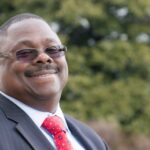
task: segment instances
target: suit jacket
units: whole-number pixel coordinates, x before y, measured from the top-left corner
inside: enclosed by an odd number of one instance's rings
[[[0,94],[0,150],[54,150],[53,146],[52,146],[43,134],[34,123],[26,113],[13,103],[7,99],[7,98]],[[101,138],[90,128],[84,124],[71,117],[65,114],[65,118],[68,126],[71,132],[83,146],[86,150],[108,150],[107,146]]]

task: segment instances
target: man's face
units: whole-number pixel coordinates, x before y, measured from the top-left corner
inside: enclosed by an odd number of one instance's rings
[[[67,82],[68,74],[68,69],[66,59],[64,55],[60,56],[61,57],[52,58],[45,53],[44,54],[44,50],[48,47],[59,45],[62,44],[57,36],[44,21],[37,19],[28,19],[12,24],[8,29],[6,42],[5,45],[5,52],[8,53],[8,52],[12,53],[12,58],[4,60],[2,65],[0,66],[1,72],[2,91],[13,97],[20,99],[24,99],[30,95],[31,97],[35,97],[43,99],[47,99],[54,95],[61,95],[62,90]],[[22,49],[36,49],[39,51],[39,55],[34,59],[30,61],[21,61],[16,59],[15,55],[17,51]]]

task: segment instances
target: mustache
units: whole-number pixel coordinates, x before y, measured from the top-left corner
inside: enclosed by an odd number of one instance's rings
[[[40,72],[47,72],[51,70],[56,70],[54,71],[58,72],[58,68],[54,65],[48,64],[38,64],[40,65],[35,66],[37,67],[31,68],[25,71],[25,76],[30,77],[35,75],[36,74]]]

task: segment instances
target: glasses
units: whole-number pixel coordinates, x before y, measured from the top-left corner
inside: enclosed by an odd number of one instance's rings
[[[39,54],[39,51],[36,49],[30,48],[32,49],[28,48],[30,49],[24,49],[18,50],[15,54],[16,59],[20,61],[31,61],[35,59]],[[56,45],[58,46],[54,46],[46,48],[44,51],[49,57],[53,58],[57,58],[62,56],[65,55],[66,50],[67,52],[67,47],[63,45]],[[0,53],[0,57],[11,58],[12,58],[12,55],[3,53]]]

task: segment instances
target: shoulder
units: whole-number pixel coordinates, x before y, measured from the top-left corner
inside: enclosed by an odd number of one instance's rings
[[[71,127],[72,129],[72,127],[76,129],[83,135],[89,139],[87,140],[89,140],[95,145],[98,147],[105,147],[102,149],[108,150],[108,148],[106,144],[102,138],[90,127],[84,123],[68,115],[65,115],[65,117],[68,123],[69,121],[69,125],[71,125],[70,129]]]

